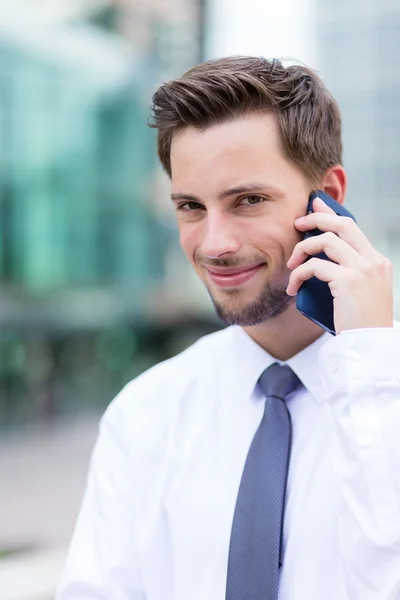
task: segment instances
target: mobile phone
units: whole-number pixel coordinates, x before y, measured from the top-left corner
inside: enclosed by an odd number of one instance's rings
[[[328,283],[323,282],[315,277],[312,277],[301,285],[296,297],[296,308],[305,316],[331,334],[336,335],[334,324],[334,317],[333,298]],[[314,212],[313,209],[313,202],[316,197],[321,198],[337,215],[349,217],[356,221],[355,217],[346,209],[327,194],[318,189],[310,194],[307,210],[307,214]],[[306,233],[304,239],[321,234],[321,230],[315,229]],[[330,260],[325,253],[318,253],[315,257],[326,260]]]

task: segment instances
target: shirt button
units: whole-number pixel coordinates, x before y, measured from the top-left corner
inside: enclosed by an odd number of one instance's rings
[[[331,364],[331,368],[333,372],[337,372],[339,368],[339,364],[337,359],[332,359]]]

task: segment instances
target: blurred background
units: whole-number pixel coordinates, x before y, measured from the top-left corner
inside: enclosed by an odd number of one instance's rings
[[[155,133],[146,126],[152,94],[160,82],[177,76],[201,60],[231,54],[250,54],[299,60],[317,69],[341,106],[344,124],[344,159],[349,178],[348,205],[375,246],[395,264],[396,318],[399,318],[400,252],[399,197],[400,103],[400,5],[392,0],[284,0],[0,0],[0,596],[2,600],[49,600],[53,598],[84,486],[88,461],[101,413],[122,386],[151,365],[182,350],[199,337],[222,326],[215,319],[206,294],[191,271],[179,247],[168,182],[156,162]]]

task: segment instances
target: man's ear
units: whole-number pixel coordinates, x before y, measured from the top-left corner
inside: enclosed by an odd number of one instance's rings
[[[347,177],[344,168],[340,165],[335,165],[327,170],[322,180],[321,186],[321,190],[325,192],[340,204],[343,204],[347,187]]]

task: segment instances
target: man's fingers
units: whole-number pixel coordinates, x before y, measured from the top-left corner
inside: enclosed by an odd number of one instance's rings
[[[349,270],[356,278],[357,272],[346,268],[331,262],[313,257],[308,261],[298,267],[291,273],[286,291],[288,295],[292,296],[296,295],[303,282],[308,280],[314,276],[320,280],[328,283],[336,279],[337,279],[349,276]]]
[[[349,217],[339,216],[333,213],[323,212],[315,212],[296,220],[295,225],[298,230],[303,232],[310,231],[314,229],[318,229],[323,232],[332,232],[352,247],[356,251],[368,260],[373,260],[377,252],[370,243],[367,238],[354,221]]]
[[[362,269],[368,265],[368,261],[364,258],[349,245],[335,234],[330,231],[320,235],[311,237],[298,243],[295,247],[293,252],[287,264],[288,268],[293,270],[305,261],[309,257],[324,252],[333,261],[343,266],[350,268],[357,268]]]
[[[327,205],[320,197],[316,197],[313,202],[313,209],[317,211],[334,214],[336,214],[334,210]]]

